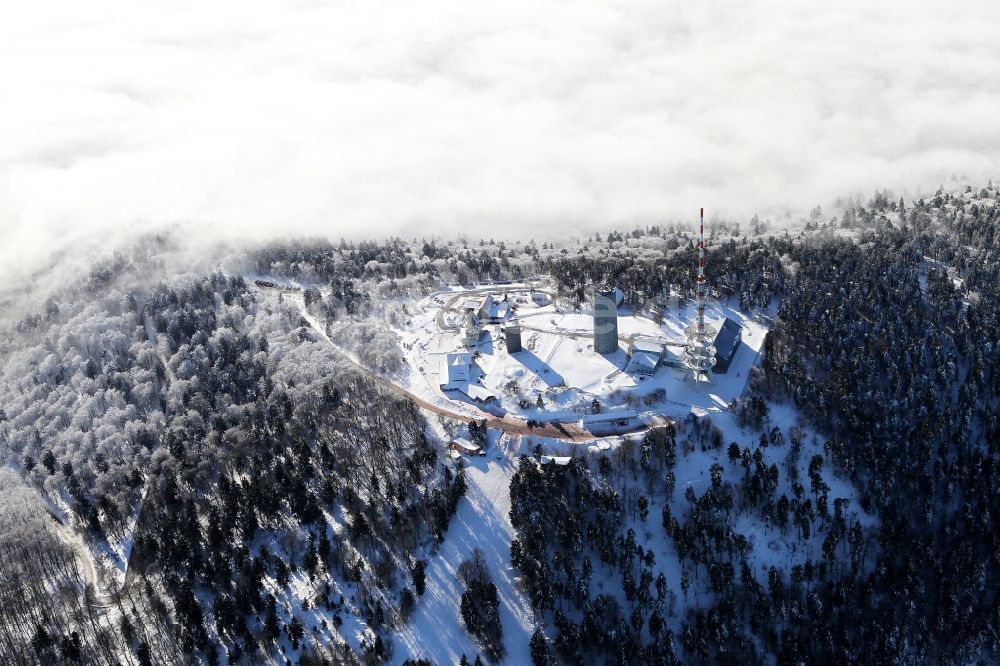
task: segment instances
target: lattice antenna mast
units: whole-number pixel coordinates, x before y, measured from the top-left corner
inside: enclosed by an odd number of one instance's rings
[[[705,279],[704,275],[705,261],[704,234],[704,207],[700,208],[700,224],[698,250],[699,267],[697,281],[697,324],[699,333],[704,335],[705,327],[704,319],[705,301]]]
[[[685,330],[687,341],[683,360],[686,367],[693,371],[696,379],[707,373],[715,364],[714,336],[716,332],[714,328],[706,326],[704,316],[706,296],[706,289],[704,272],[705,262],[704,229],[704,209],[701,207],[698,249],[698,271],[696,291],[697,307],[697,317],[696,322]]]

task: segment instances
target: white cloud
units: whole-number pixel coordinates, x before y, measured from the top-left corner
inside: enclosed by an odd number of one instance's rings
[[[689,217],[698,206],[730,215],[770,214],[783,205],[797,211],[855,191],[932,189],[955,175],[977,181],[1000,171],[1000,9],[996,2],[961,3],[765,0],[745,3],[561,0],[470,1],[164,2],[36,2],[0,10],[0,267],[25,267],[52,248],[117,237],[124,230],[185,222],[187,233],[215,238],[295,233],[345,236],[446,233],[550,236],[574,226],[591,228]]]

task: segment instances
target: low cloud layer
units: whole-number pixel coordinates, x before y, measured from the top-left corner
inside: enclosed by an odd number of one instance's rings
[[[690,218],[699,205],[726,215],[774,214],[782,206],[797,212],[842,194],[926,190],[957,179],[981,182],[1000,173],[1000,5],[994,2],[954,3],[763,0],[748,3],[573,0],[316,2],[163,2],[153,3],[98,2],[30,3],[1,11],[0,49],[0,270],[26,268],[53,249],[118,239],[127,231],[180,223],[185,233],[218,239],[293,233],[339,237],[445,234],[549,237],[572,230]]]

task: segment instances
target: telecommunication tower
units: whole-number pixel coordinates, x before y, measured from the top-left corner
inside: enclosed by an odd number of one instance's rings
[[[715,365],[715,349],[713,345],[716,333],[715,329],[705,324],[704,315],[706,297],[704,272],[705,262],[704,233],[704,209],[700,208],[700,224],[698,248],[698,271],[696,295],[697,299],[697,317],[696,322],[685,329],[687,341],[683,361],[686,367],[693,371],[696,379],[705,374]]]

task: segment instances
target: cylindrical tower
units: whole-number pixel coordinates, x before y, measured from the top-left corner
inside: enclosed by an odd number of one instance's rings
[[[597,353],[604,354],[609,354],[618,350],[617,305],[614,290],[604,290],[594,289],[593,294],[594,322],[594,348]]]
[[[700,223],[698,249],[698,270],[696,294],[697,302],[697,317],[696,322],[685,330],[687,341],[684,357],[684,363],[689,369],[693,370],[696,376],[705,373],[715,365],[715,349],[713,345],[716,331],[705,324],[704,316],[706,295],[704,271],[705,263],[704,230],[704,209],[700,208]]]
[[[510,319],[505,326],[505,339],[506,349],[508,353],[514,353],[522,351],[522,346],[521,329],[517,319]]]

